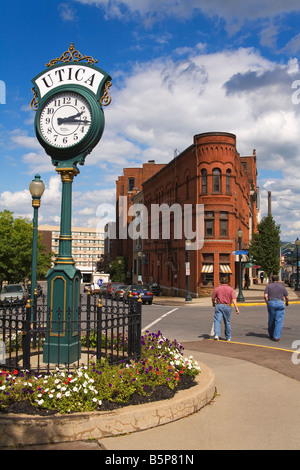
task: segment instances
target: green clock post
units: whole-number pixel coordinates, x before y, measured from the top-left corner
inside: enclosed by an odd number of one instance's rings
[[[111,84],[111,78],[107,73],[95,66],[96,60],[89,56],[84,56],[71,44],[70,48],[59,57],[46,64],[47,68],[32,80],[34,86],[32,90],[34,94],[31,106],[36,112],[35,121],[35,130],[37,138],[51,159],[56,171],[60,174],[62,183],[61,215],[59,245],[59,251],[53,267],[47,273],[48,296],[47,303],[50,327],[45,342],[43,354],[44,362],[69,364],[79,359],[81,354],[78,319],[81,273],[76,267],[72,255],[71,221],[72,217],[72,186],[74,178],[80,173],[77,165],[84,165],[85,159],[102,137],[104,126],[104,115],[102,106],[110,104],[109,88]]]

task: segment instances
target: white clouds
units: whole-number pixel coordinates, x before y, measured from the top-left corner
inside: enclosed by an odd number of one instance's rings
[[[252,149],[256,148],[259,168],[268,168],[272,170],[282,170],[284,178],[281,182],[281,188],[290,183],[290,177],[285,170],[291,165],[300,166],[300,153],[297,142],[300,131],[299,113],[300,108],[292,104],[292,90],[291,86],[298,68],[297,62],[293,60],[286,64],[279,65],[267,60],[254,50],[241,48],[235,51],[225,51],[214,54],[194,54],[183,61],[157,60],[136,66],[126,77],[123,88],[115,93],[113,104],[107,119],[112,138],[113,129],[118,129],[124,141],[135,142],[134,151],[140,148],[140,160],[146,161],[146,157],[153,158],[158,162],[168,162],[173,156],[174,148],[183,150],[192,143],[193,134],[209,131],[227,131],[237,134],[238,149],[241,154],[252,154]],[[276,214],[278,218],[277,222],[282,224],[284,236],[288,236],[286,223],[287,213],[278,207]],[[291,199],[295,190],[291,187]]]
[[[289,188],[289,199],[296,204],[297,188],[291,167],[300,167],[300,151],[298,147],[300,105],[292,104],[292,83],[298,73],[298,62],[293,58],[285,64],[278,64],[265,58],[252,48],[243,48],[213,53],[207,53],[205,47],[198,46],[191,50],[180,51],[180,61],[178,51],[167,59],[163,58],[136,64],[133,68],[125,71],[122,86],[118,89],[111,87],[112,103],[105,111],[106,127],[101,141],[87,158],[84,166],[73,184],[73,225],[97,226],[97,207],[103,203],[114,204],[115,192],[115,181],[125,167],[140,166],[142,162],[154,159],[158,163],[167,163],[173,158],[175,149],[182,151],[192,143],[194,134],[212,131],[227,131],[237,134],[237,148],[242,155],[252,154],[252,149],[256,148],[258,168],[281,170],[283,178],[268,184],[276,198],[284,188]],[[22,154],[22,160],[32,174],[38,172],[42,175],[53,174],[54,169],[49,158],[41,149],[35,138],[16,132],[10,137],[13,144],[30,151]],[[56,223],[60,213],[60,179],[52,175],[43,197],[40,213],[45,223]],[[277,223],[282,224],[282,231],[285,238],[292,234],[291,219],[296,220],[297,213],[290,215],[279,205],[280,200],[274,208]],[[14,207],[13,201],[27,195],[15,193],[15,198],[3,193],[0,200],[3,206]],[[264,197],[269,189],[262,187]],[[89,185],[87,193],[84,189],[85,184]]]
[[[88,5],[94,5],[103,8],[108,17],[121,17],[128,14],[137,14],[143,18],[151,17],[160,18],[167,16],[175,16],[181,18],[189,18],[193,15],[201,12],[209,16],[223,18],[226,22],[229,28],[235,28],[241,24],[244,20],[269,19],[284,14],[299,11],[300,8],[298,0],[288,0],[284,2],[280,0],[245,0],[242,2],[239,0],[215,0],[211,3],[206,0],[163,0],[138,0],[76,0],[77,2]]]
[[[72,22],[76,20],[77,20],[77,18],[75,10],[67,3],[62,3],[60,4],[59,4],[58,8],[60,15],[63,20],[64,21],[68,21]]]

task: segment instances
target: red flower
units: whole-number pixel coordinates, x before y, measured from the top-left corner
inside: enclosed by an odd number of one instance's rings
[[[15,375],[19,374],[18,373],[18,370],[15,369],[13,373]]]

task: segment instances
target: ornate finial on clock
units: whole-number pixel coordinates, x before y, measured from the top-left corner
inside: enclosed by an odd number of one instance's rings
[[[71,43],[69,49],[62,54],[61,57],[53,59],[48,63],[46,63],[46,67],[50,67],[54,65],[58,62],[71,62],[69,61],[78,62],[85,61],[89,64],[93,65],[99,61],[95,59],[94,59],[90,56],[83,56],[79,51],[75,49],[74,44],[75,43]]]

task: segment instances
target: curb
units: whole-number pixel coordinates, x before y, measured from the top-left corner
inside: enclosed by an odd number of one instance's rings
[[[58,443],[94,439],[100,439],[143,430],[159,426],[185,417],[198,411],[210,402],[215,394],[215,375],[205,364],[198,362],[201,369],[200,374],[196,377],[197,385],[189,389],[178,391],[172,399],[140,405],[126,406],[117,410],[102,412],[78,413],[70,415],[38,416],[32,416],[21,414],[16,415],[10,414],[0,417],[0,447],[16,447],[28,445]]]

